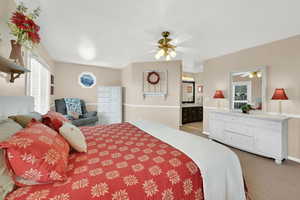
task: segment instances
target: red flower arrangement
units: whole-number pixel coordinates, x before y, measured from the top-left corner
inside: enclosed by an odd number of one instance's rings
[[[28,14],[27,13],[28,8],[27,8],[21,3],[17,8],[17,9],[13,14],[8,25],[9,26],[11,30],[11,34],[15,36],[16,38],[16,42],[19,44],[28,48],[33,48],[35,44],[39,44],[40,42],[40,37],[38,31],[39,33],[40,27],[33,21],[38,18],[40,13],[40,8],[35,9],[32,13]]]

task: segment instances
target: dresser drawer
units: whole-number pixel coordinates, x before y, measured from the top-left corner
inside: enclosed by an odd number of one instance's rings
[[[250,127],[249,126],[237,123],[226,123],[225,128],[225,130],[231,132],[242,135],[249,136],[253,136],[253,132],[252,132]]]
[[[245,123],[249,125],[250,126],[255,127],[259,127],[275,130],[280,130],[281,128],[281,124],[280,122],[264,120],[254,119],[247,119],[249,120],[245,120]]]
[[[238,148],[245,149],[243,150],[253,151],[254,147],[254,137],[243,135],[237,134],[233,132],[227,131],[225,131],[225,140],[227,144],[234,146]]]

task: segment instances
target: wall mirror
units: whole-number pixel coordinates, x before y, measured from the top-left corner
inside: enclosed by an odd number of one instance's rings
[[[240,110],[243,105],[250,104],[252,108],[258,111],[266,111],[266,87],[267,79],[266,72],[266,67],[255,67],[255,68],[243,70],[235,72],[230,72],[230,89],[229,102],[231,110]]]
[[[182,81],[182,103],[195,103],[195,82],[193,81]]]

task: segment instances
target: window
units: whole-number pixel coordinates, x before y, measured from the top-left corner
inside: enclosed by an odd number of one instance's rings
[[[49,111],[50,95],[50,73],[48,69],[48,66],[41,61],[41,60],[34,56],[29,56],[28,64],[29,64],[31,72],[28,74],[29,76],[27,80],[28,87],[27,85],[29,95],[34,97],[35,107],[35,111],[36,111],[43,114],[47,113]]]
[[[249,104],[247,103],[251,102],[251,81],[245,81],[243,82],[233,82],[233,93],[232,95],[233,109],[239,109],[244,105]]]

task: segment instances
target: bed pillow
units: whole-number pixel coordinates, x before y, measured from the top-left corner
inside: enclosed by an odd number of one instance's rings
[[[38,121],[42,121],[42,115],[36,112],[31,112],[31,113],[24,115],[19,115],[9,116],[10,119],[12,119],[19,124],[24,128],[27,127],[27,126],[32,119],[34,119]]]
[[[86,142],[85,137],[82,133],[80,129],[72,124],[67,122],[64,122],[62,127],[60,127],[59,132],[68,142],[70,145],[72,147],[79,152],[87,152],[87,146]]]
[[[21,127],[18,123],[11,119],[3,119],[5,120],[0,120],[0,142],[5,140],[7,139],[17,132],[22,129],[22,125]]]
[[[5,151],[0,149],[0,199],[4,199],[6,195],[14,189],[14,182],[12,176],[12,174],[6,164],[5,155]],[[3,119],[5,120],[0,120],[0,142],[4,141],[22,129],[22,127],[17,123],[11,119]]]
[[[58,134],[53,134],[54,131],[39,122],[31,122],[27,128],[21,130],[12,137],[5,141],[0,143],[0,148],[7,150],[7,159],[10,167],[14,173],[14,177],[17,185],[22,186],[26,185],[26,182],[34,182],[38,184],[52,183],[56,181],[63,181],[66,177],[65,173],[66,171],[68,159],[69,147],[66,141]],[[27,181],[18,182],[18,178],[22,178]]]
[[[63,122],[70,122],[66,117],[61,114],[57,112],[51,111],[50,110],[47,114],[43,115],[43,117],[42,121],[44,124],[58,132],[60,127],[63,125]]]

